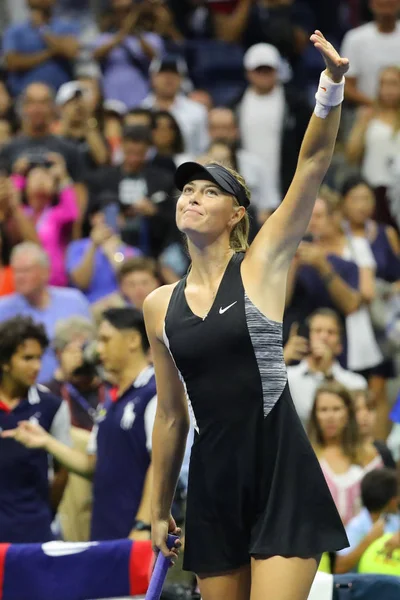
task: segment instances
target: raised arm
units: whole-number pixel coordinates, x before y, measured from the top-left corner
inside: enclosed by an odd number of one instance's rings
[[[366,132],[370,122],[374,115],[374,110],[370,107],[365,107],[358,110],[357,118],[351,130],[346,144],[345,151],[347,160],[352,164],[357,165],[361,163],[364,154],[365,146],[365,140]]]
[[[295,175],[286,196],[281,204],[260,230],[249,251],[248,260],[258,269],[272,269],[286,272],[300,242],[306,231],[320,186],[331,162],[339,126],[341,110],[340,104],[343,97],[343,76],[348,68],[348,60],[340,57],[331,44],[318,31],[311,36],[311,40],[322,55],[327,67],[322,75],[317,96],[317,105],[305,134],[301,148]]]
[[[152,499],[152,537],[154,546],[160,549],[164,555],[173,558],[173,554],[168,549],[166,545],[167,533],[176,531],[176,525],[171,515],[171,507],[184,455],[187,435],[189,430],[189,416],[183,386],[179,378],[178,372],[167,348],[162,339],[162,325],[163,319],[170,294],[171,286],[164,286],[151,294],[144,303],[144,316],[152,353],[155,370],[157,386],[157,408],[154,425],[152,443],[152,464],[154,473]]]

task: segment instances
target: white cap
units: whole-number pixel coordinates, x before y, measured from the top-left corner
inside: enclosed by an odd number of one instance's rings
[[[62,106],[80,94],[84,95],[85,89],[80,82],[76,81],[71,81],[62,85],[59,89],[57,93],[55,101],[57,105]]]
[[[244,55],[244,63],[245,69],[251,71],[264,66],[272,67],[277,70],[279,69],[281,62],[281,57],[279,51],[273,45],[266,43],[259,43],[250,47]]]
[[[106,111],[112,112],[117,114],[121,116],[125,116],[128,111],[128,110],[127,106],[123,102],[116,99],[108,99],[110,100],[106,100],[103,104],[103,109]]]

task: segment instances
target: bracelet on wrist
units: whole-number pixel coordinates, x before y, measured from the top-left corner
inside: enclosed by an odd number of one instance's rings
[[[330,272],[323,276],[322,279],[323,282],[326,286],[329,285],[336,276],[336,272],[334,271],[330,271]]]
[[[138,521],[135,521],[134,530],[139,531],[151,531],[151,526],[150,524],[140,520],[136,520]]]

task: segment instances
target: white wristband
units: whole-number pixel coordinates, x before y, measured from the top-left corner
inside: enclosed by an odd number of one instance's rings
[[[316,100],[316,104],[314,112],[317,117],[325,119],[328,115],[332,107],[337,106],[343,102],[344,96],[344,76],[341,82],[337,83],[334,82],[322,71],[320,78],[318,89],[315,95]]]

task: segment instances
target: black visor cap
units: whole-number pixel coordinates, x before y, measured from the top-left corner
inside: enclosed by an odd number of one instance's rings
[[[206,180],[212,182],[226,193],[235,196],[241,206],[248,207],[250,203],[246,193],[245,189],[227,169],[220,165],[212,163],[206,166],[193,162],[185,162],[177,170],[175,174],[175,184],[178,189],[182,191],[185,185],[190,182],[196,180]]]

